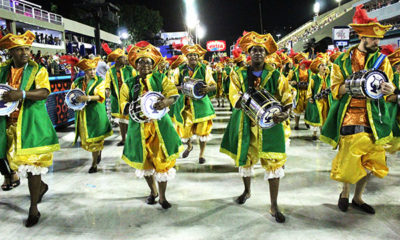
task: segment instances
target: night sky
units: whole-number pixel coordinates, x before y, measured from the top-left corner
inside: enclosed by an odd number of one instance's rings
[[[206,35],[202,42],[203,48],[207,40],[226,40],[229,45],[237,39],[242,34],[243,30],[260,32],[259,9],[258,0],[197,0],[198,13],[200,22],[206,29]],[[279,33],[283,36],[313,18],[313,5],[316,0],[262,0],[262,9],[264,30],[274,35]],[[159,10],[164,22],[163,30],[167,32],[184,31],[185,7],[183,0],[136,0],[131,2],[143,5],[154,10]],[[49,10],[49,2],[55,2],[59,7],[59,14],[63,15],[63,8],[69,6],[65,6],[65,0],[30,0],[33,2],[42,5],[44,9]],[[337,6],[336,0],[318,0],[321,5],[321,14]],[[110,0],[110,2],[115,3],[127,2],[122,0]],[[348,0],[343,0],[342,4],[350,1]],[[71,0],[67,2],[76,2],[76,0]]]

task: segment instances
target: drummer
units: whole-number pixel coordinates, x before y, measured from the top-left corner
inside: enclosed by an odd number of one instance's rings
[[[159,120],[154,120],[144,123],[139,123],[130,118],[128,131],[122,158],[128,165],[136,169],[136,176],[145,178],[151,192],[145,201],[150,205],[155,204],[159,195],[159,203],[165,210],[172,206],[167,200],[165,195],[167,186],[167,182],[175,177],[176,171],[174,168],[176,160],[183,150],[183,146],[168,114],[167,114]],[[158,110],[162,110],[173,104],[179,96],[176,87],[165,75],[153,70],[162,57],[161,53],[152,45],[144,41],[140,41],[128,52],[128,58],[130,63],[138,72],[138,76],[127,80],[123,85],[121,89],[121,108],[128,114],[129,102],[136,101],[147,92],[154,91],[162,93],[164,97],[154,104],[154,108]],[[157,190],[156,181],[159,185]]]
[[[195,135],[199,136],[200,146],[199,165],[206,162],[204,155],[207,141],[211,138],[210,134],[212,129],[212,119],[216,117],[214,109],[208,95],[212,96],[215,95],[216,89],[216,84],[212,76],[212,69],[200,62],[200,58],[205,55],[206,51],[199,45],[186,45],[181,48],[182,53],[186,56],[188,63],[180,66],[175,71],[174,75],[175,85],[179,86],[178,90],[185,77],[189,77],[192,79],[198,79],[204,81],[206,84],[201,93],[207,95],[201,99],[191,99],[191,98],[180,93],[180,96],[174,107],[174,114],[177,125],[177,130],[182,142],[187,144],[187,147],[182,156],[184,158],[188,157],[193,148],[192,141],[192,137]]]
[[[218,62],[215,66],[215,70],[213,74],[213,77],[217,84],[216,98],[217,100],[217,107],[220,107],[221,105],[221,100],[222,102],[222,107],[224,107],[224,101],[225,95],[223,87],[223,82],[224,84],[225,80],[224,78],[226,77],[224,73],[224,69],[223,68],[224,66],[222,62]]]
[[[376,100],[354,98],[346,91],[345,81],[352,73],[377,67],[387,75],[390,83],[382,82],[381,87],[383,95],[391,95],[395,89],[392,84],[393,72],[389,61],[386,57],[381,64],[377,60],[380,55],[378,46],[385,33],[390,29],[392,25],[381,25],[374,19],[368,18],[366,11],[362,9],[363,5],[358,5],[356,9],[354,23],[350,25],[359,36],[360,43],[339,56],[335,61],[332,68],[331,77],[332,87],[331,85],[333,99],[338,101],[331,106],[329,115],[323,127],[320,139],[340,149],[332,163],[331,178],[344,184],[339,197],[338,206],[341,211],[347,211],[349,204],[350,184],[356,184],[355,191],[352,202],[352,207],[373,215],[375,211],[373,207],[364,202],[362,195],[370,175],[372,174],[380,178],[385,177],[388,173],[388,168],[386,164],[385,151],[383,145],[392,139],[392,123],[388,111],[388,107],[383,98]]]
[[[310,69],[314,73],[309,83],[309,89],[308,91],[310,95],[307,95],[308,103],[306,107],[305,114],[305,122],[311,126],[311,130],[313,130],[313,134],[312,139],[317,141],[317,130],[322,127],[326,120],[329,110],[328,95],[316,100],[316,96],[321,94],[321,92],[327,89],[327,86],[330,86],[330,77],[328,73],[328,69],[326,63],[327,61],[324,55],[320,55],[311,62]]]
[[[123,49],[118,48],[108,54],[107,62],[115,62],[115,64],[109,68],[106,74],[105,83],[106,94],[111,100],[111,115],[119,120],[120,133],[122,140],[116,146],[123,146],[125,142],[126,133],[129,121],[129,117],[122,114],[122,112],[120,109],[120,103],[119,99],[120,93],[120,89],[122,85],[125,80],[130,78],[136,76],[136,72],[133,67],[128,64],[127,57],[125,54]]]
[[[104,139],[112,135],[113,133],[106,111],[104,104],[105,98],[105,81],[100,77],[96,75],[96,69],[99,58],[93,59],[83,59],[78,62],[76,66],[83,71],[84,71],[85,75],[76,79],[72,84],[71,89],[80,88],[86,95],[78,97],[77,102],[86,102],[86,105],[84,109],[75,112],[75,134],[76,132],[74,143],[75,144],[79,136],[81,140],[81,147],[85,150],[92,153],[92,164],[88,172],[91,173],[96,173],[98,170],[97,166],[101,159],[101,152],[104,147]]]
[[[5,116],[0,116],[0,159],[4,159],[10,164],[6,167],[8,174],[11,174],[9,166],[13,172],[18,169],[21,176],[27,176],[30,195],[30,205],[28,218],[25,224],[26,228],[37,224],[41,215],[36,204],[40,203],[44,195],[48,190],[48,186],[42,179],[42,175],[46,174],[53,161],[53,152],[60,149],[57,136],[45,107],[45,102],[50,92],[50,84],[46,68],[40,66],[35,62],[30,59],[30,52],[32,43],[35,39],[35,35],[32,32],[28,31],[21,35],[8,34],[0,39],[0,49],[8,49],[11,59],[1,65],[0,70],[0,84],[7,84],[16,89],[5,93],[2,97],[2,101],[9,102],[19,101],[19,110],[14,111],[9,117]],[[15,187],[20,183],[14,176],[11,180],[12,187]]]
[[[231,73],[231,81],[229,93],[229,97],[231,102],[234,107],[230,121],[225,131],[222,141],[220,151],[231,157],[235,162],[236,167],[239,167],[239,173],[242,178],[244,185],[244,192],[235,200],[239,204],[244,204],[251,195],[250,185],[252,176],[254,176],[254,166],[261,158],[261,164],[265,171],[264,179],[269,181],[271,205],[270,212],[277,222],[281,223],[285,221],[285,217],[280,211],[278,207],[277,200],[280,178],[284,176],[284,172],[283,168],[286,161],[285,144],[285,136],[282,122],[286,120],[292,104],[292,96],[287,82],[283,80],[279,71],[273,70],[264,63],[265,55],[274,53],[277,49],[277,45],[270,34],[262,35],[255,32],[249,32],[240,40],[240,47],[250,55],[252,60],[250,67],[243,67]],[[269,129],[261,129],[258,124],[252,121],[241,108],[241,97],[243,93],[251,88],[258,89],[264,89],[274,96],[280,103],[283,107],[283,111],[274,115],[273,119],[276,125]]]

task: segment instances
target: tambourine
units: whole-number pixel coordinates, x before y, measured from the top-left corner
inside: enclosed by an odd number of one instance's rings
[[[8,116],[18,108],[19,101],[10,102],[6,102],[2,100],[2,95],[6,92],[13,90],[17,90],[6,84],[0,84],[0,116]]]
[[[85,92],[78,88],[74,89],[72,89],[66,94],[65,99],[65,103],[68,107],[69,108],[75,111],[79,111],[85,108],[85,107],[87,103],[85,102],[79,102],[78,103],[77,98],[81,96],[86,96]]]

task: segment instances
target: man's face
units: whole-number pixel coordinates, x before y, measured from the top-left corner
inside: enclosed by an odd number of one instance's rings
[[[368,51],[366,52],[372,53],[377,51],[379,46],[380,40],[379,38],[364,37],[361,42],[364,44],[364,48]]]
[[[191,53],[187,55],[187,57],[189,65],[193,65],[192,66],[197,64],[199,58],[198,54],[192,53]]]
[[[326,70],[326,64],[325,63],[321,63],[318,68],[320,73],[321,74],[325,74]]]
[[[250,49],[249,53],[251,57],[252,63],[257,64],[263,63],[266,56],[266,52],[264,48],[260,46],[255,46]]]
[[[120,57],[117,59],[117,64],[122,66],[127,64],[127,57],[124,55]]]
[[[397,63],[394,67],[396,72],[399,73],[400,73],[400,63]]]
[[[94,69],[89,69],[85,71],[85,73],[89,79],[91,79],[95,77],[96,75],[96,68],[92,68]]]
[[[144,75],[150,74],[152,72],[153,62],[150,58],[144,57],[139,59],[138,59],[136,63],[137,71],[138,69],[139,74],[143,76]]]
[[[9,54],[10,54],[14,62],[20,65],[28,63],[30,56],[30,50],[31,50],[29,46],[24,46],[20,47],[17,47],[9,50]]]

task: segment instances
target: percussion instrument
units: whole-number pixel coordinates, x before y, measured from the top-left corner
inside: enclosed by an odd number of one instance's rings
[[[308,82],[298,82],[297,85],[298,83],[298,88],[302,90],[306,90],[308,87]]]
[[[158,102],[160,98],[164,98],[164,97],[161,93],[152,91],[149,91],[135,100],[130,103],[129,108],[129,114],[132,120],[136,122],[141,123],[149,122],[155,119],[160,120],[169,110],[169,108],[165,108],[161,110],[158,110],[154,108],[154,104]]]
[[[326,98],[328,98],[329,94],[331,93],[331,89],[329,88],[328,88],[324,90],[319,91],[321,92],[317,94],[314,97],[314,99],[318,100]]]
[[[68,107],[69,108],[75,111],[79,111],[83,109],[84,109],[87,104],[86,102],[79,102],[78,103],[77,98],[81,96],[86,96],[85,92],[78,88],[74,88],[76,89],[72,89],[66,94],[65,99],[65,103]]]
[[[240,103],[242,108],[247,115],[262,128],[265,129],[271,128],[277,124],[273,120],[273,116],[277,113],[282,112],[282,107],[278,101],[267,91],[264,89],[259,90],[253,90],[245,92],[243,95]]]
[[[192,79],[188,77],[185,77],[183,82],[182,85],[182,90],[181,90],[183,94],[188,96],[194,99],[199,99],[203,98],[206,94],[200,94],[200,90],[206,86],[206,84],[204,81],[195,79]]]
[[[380,70],[374,69],[369,70],[362,70],[352,74],[349,78],[345,80],[345,84],[346,92],[353,97],[358,98],[363,98],[378,99],[384,96],[381,87],[381,83],[385,82],[389,82],[388,78],[385,73]]]
[[[10,91],[11,90],[17,90],[6,84],[0,84],[0,116],[7,116],[9,115],[17,109],[19,102],[19,101],[10,102],[6,102],[2,100],[2,95],[6,92]]]

